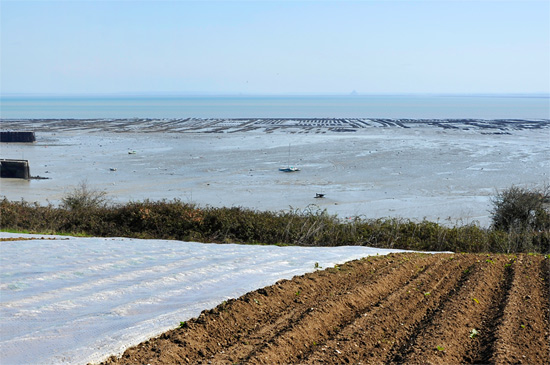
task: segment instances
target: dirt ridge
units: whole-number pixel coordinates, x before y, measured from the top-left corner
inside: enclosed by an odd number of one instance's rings
[[[369,257],[282,281],[223,303],[211,310],[203,311],[199,317],[188,321],[181,327],[129,349],[119,358],[112,356],[104,364],[146,364],[207,363],[215,364],[252,363],[388,363],[515,363],[544,364],[550,357],[549,292],[549,259],[541,255],[425,254],[403,253],[377,257]]]

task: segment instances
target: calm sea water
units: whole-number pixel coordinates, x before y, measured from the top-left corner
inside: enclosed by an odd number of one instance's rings
[[[550,119],[550,97],[546,95],[538,96],[369,96],[360,96],[262,96],[152,97],[21,97],[9,96],[0,98],[0,118],[10,119],[19,118],[187,118],[336,118],[469,118],[492,119]]]

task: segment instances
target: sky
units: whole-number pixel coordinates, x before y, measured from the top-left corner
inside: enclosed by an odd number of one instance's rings
[[[366,94],[425,93],[550,93],[550,2],[543,0],[499,1],[421,1],[128,1],[91,0],[51,1],[0,0],[1,39],[0,90],[2,94],[236,94],[315,94],[319,93],[348,94],[353,91]]]

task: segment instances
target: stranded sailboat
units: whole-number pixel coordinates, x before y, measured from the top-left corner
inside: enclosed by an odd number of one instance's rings
[[[292,166],[289,166],[285,168],[279,168],[279,171],[286,172],[294,172],[301,171],[297,168]]]
[[[289,143],[288,160],[287,167],[283,168],[279,168],[279,171],[284,172],[294,172],[301,171],[296,167],[290,166],[290,145]]]

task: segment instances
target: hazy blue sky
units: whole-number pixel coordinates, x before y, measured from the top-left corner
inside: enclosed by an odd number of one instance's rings
[[[348,93],[354,90],[361,93],[550,93],[550,6],[548,1],[338,1],[85,1],[1,1],[1,93],[296,93]]]

